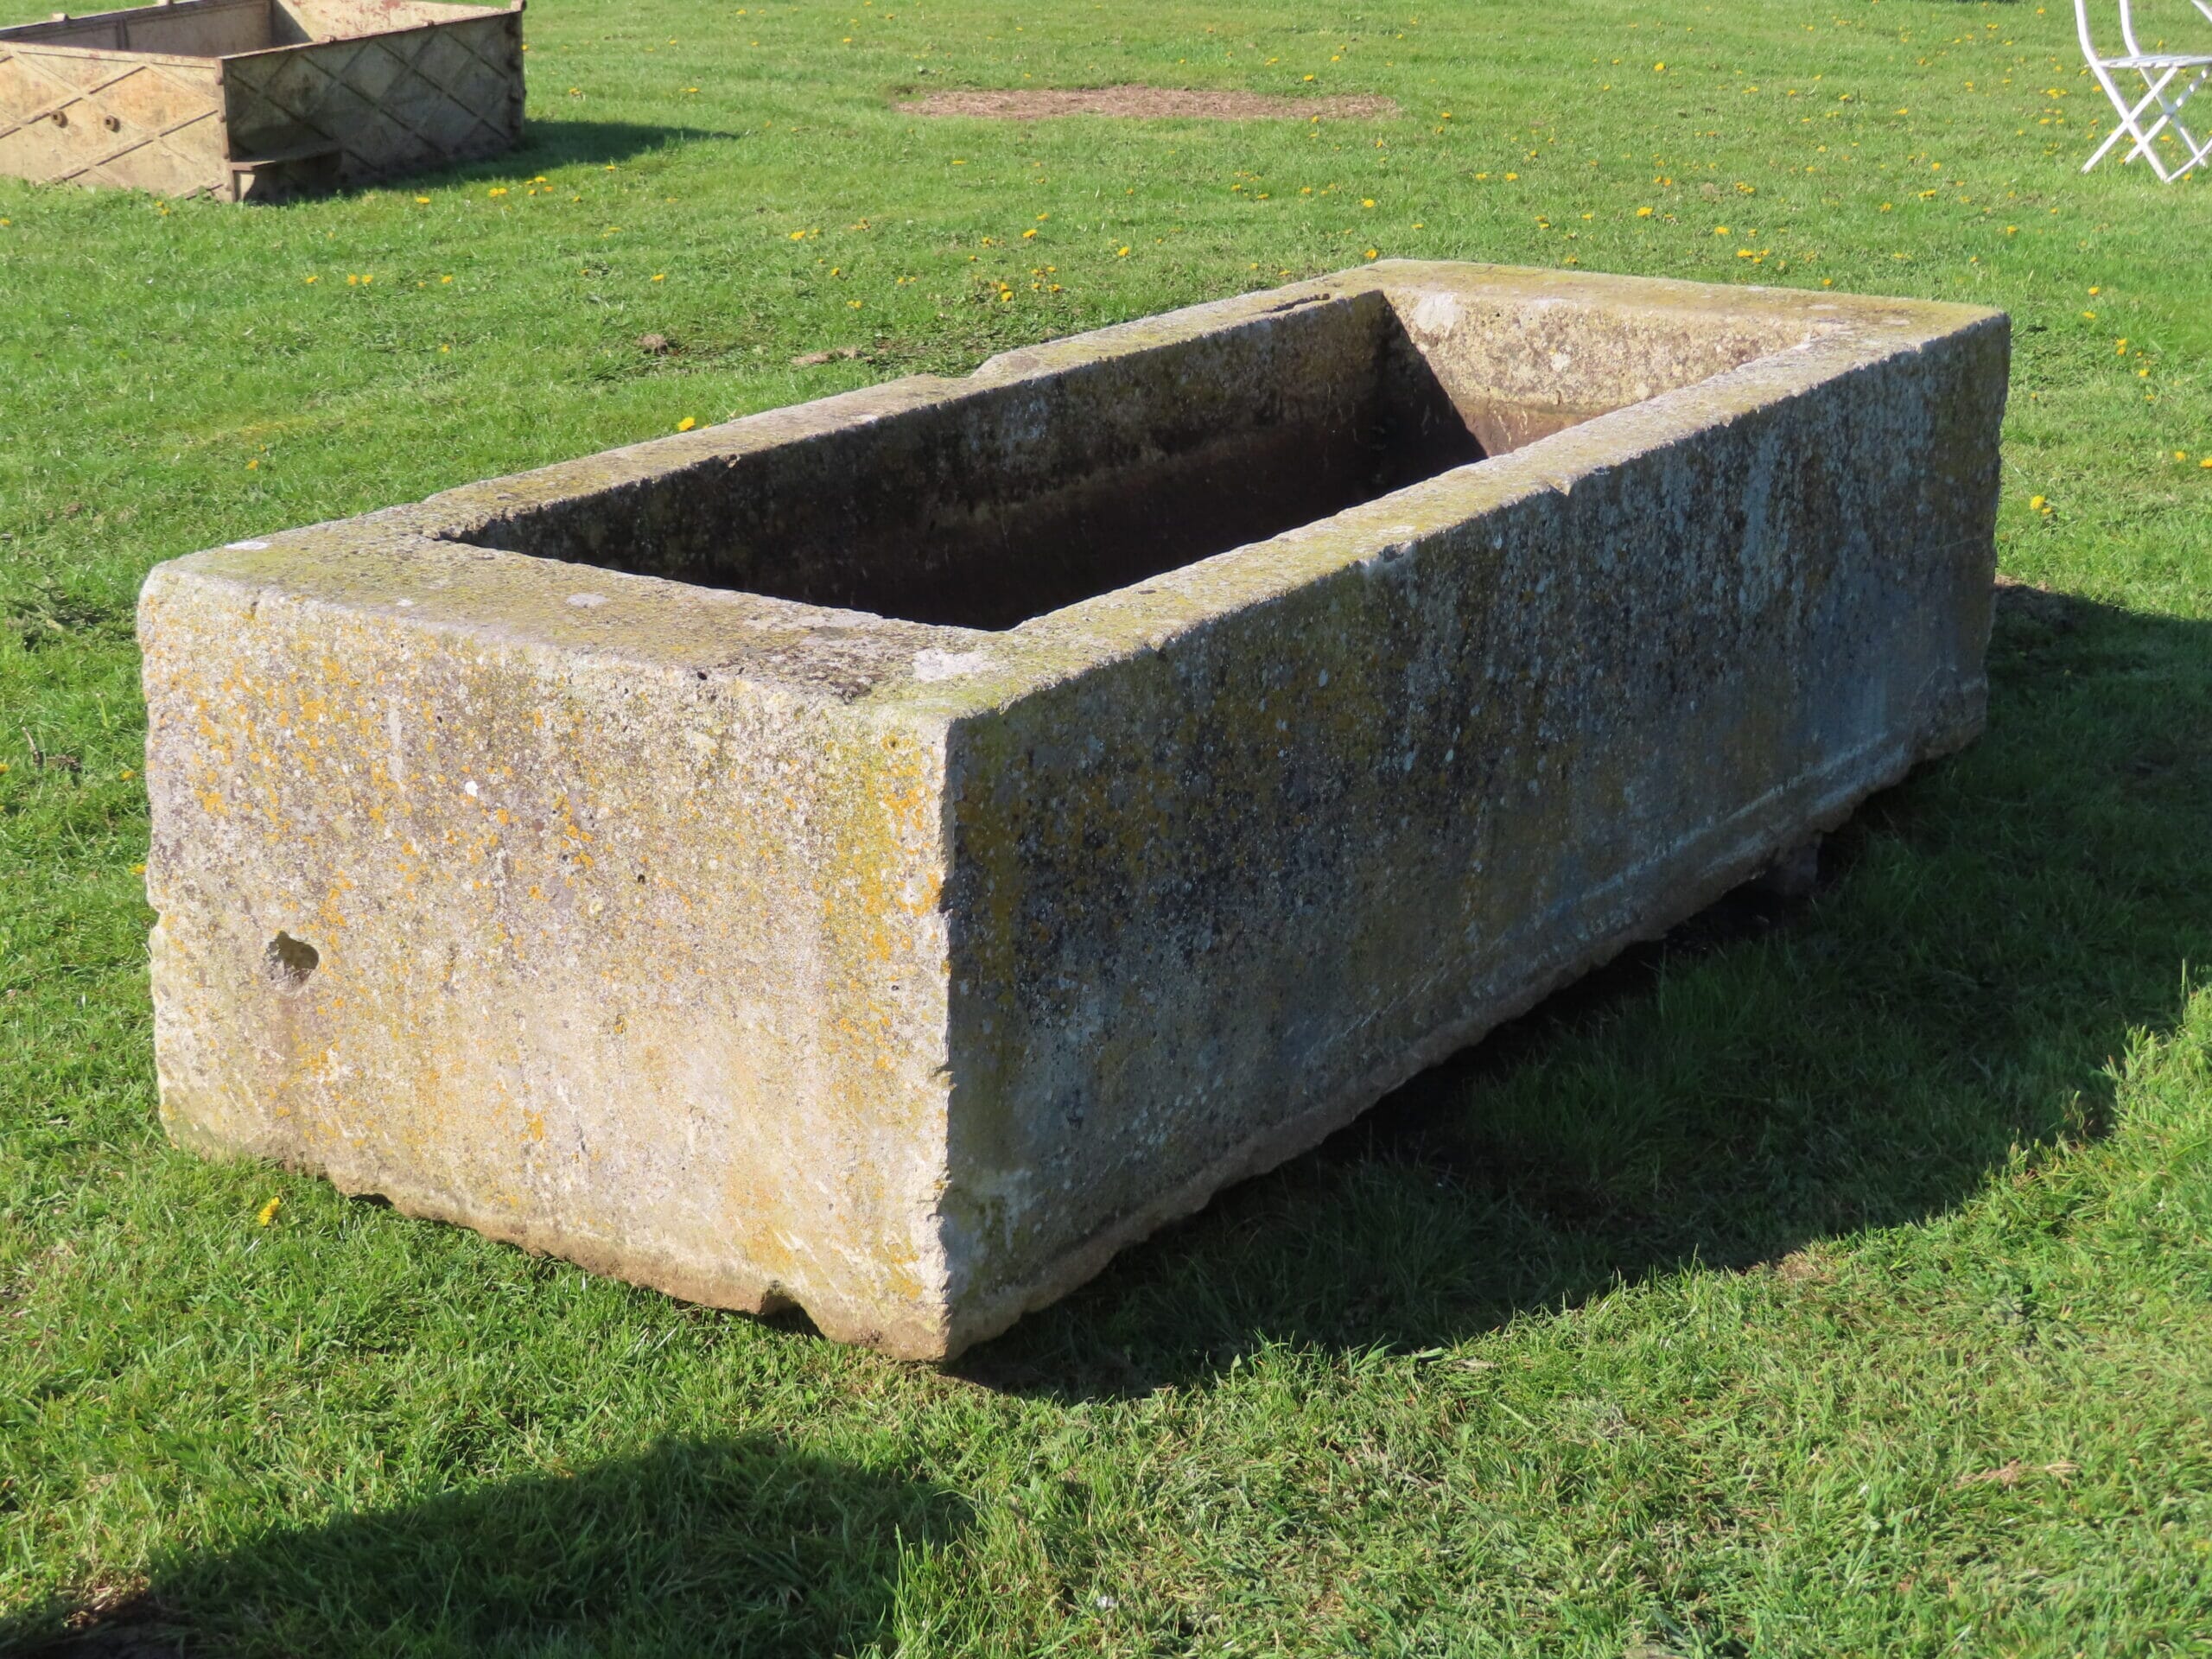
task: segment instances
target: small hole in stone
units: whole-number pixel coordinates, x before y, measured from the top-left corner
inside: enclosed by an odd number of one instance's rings
[[[293,993],[302,988],[319,965],[320,953],[310,944],[280,931],[270,943],[264,953],[264,969],[270,983],[282,992]]]

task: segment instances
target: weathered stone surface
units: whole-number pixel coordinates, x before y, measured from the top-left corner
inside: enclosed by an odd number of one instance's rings
[[[830,1335],[918,1357],[953,1353],[1093,1274],[1116,1249],[1342,1124],[1384,1090],[1614,951],[1681,918],[1926,758],[1966,742],[1980,725],[2008,327],[2001,315],[1958,307],[1472,266],[1391,263],[1001,356],[963,382],[916,378],[179,560],[153,572],[143,594],[162,1111],[181,1141],[323,1170],[340,1185],[693,1299],[748,1309],[799,1303]]]

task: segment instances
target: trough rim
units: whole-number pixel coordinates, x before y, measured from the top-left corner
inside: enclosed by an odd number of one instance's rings
[[[1178,309],[997,354],[964,378],[915,375],[454,487],[410,503],[243,540],[156,566],[142,594],[185,578],[470,638],[487,646],[599,660],[670,680],[736,682],[804,702],[861,703],[882,716],[940,726],[992,712],[1098,666],[1172,645],[1177,639],[1535,495],[1567,493],[1623,464],[1961,332],[2010,327],[2003,310],[1955,302],[1463,262],[1392,260]],[[1806,340],[1594,417],[1506,453],[1453,468],[1327,516],[1031,617],[1002,631],[934,624],[486,547],[470,541],[487,519],[835,432],[865,427],[948,401],[1052,377],[1102,358],[1177,345],[1299,306],[1375,292],[1415,298],[1424,286],[1440,293],[1535,305],[1656,307],[1725,323],[1750,312],[1806,321]],[[823,627],[865,637],[881,662],[909,655],[905,671],[888,669],[859,696],[835,689],[830,660],[809,643]]]
[[[0,47],[41,54],[181,66],[216,65],[319,46],[385,38],[473,21],[479,17],[523,14],[529,0],[511,0],[510,3],[478,3],[476,0],[430,0],[431,3],[448,6],[472,15],[279,44],[225,54],[182,54],[132,48],[91,47],[42,40],[30,31],[52,28],[60,21],[73,25],[165,18],[191,6],[192,0],[175,0],[170,3],[67,15],[66,18],[38,19],[0,29]]]

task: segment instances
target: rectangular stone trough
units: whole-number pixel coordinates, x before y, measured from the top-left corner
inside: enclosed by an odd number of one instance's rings
[[[909,1357],[946,1357],[1070,1289],[1127,1244],[1342,1125],[1385,1091],[1610,955],[1691,913],[1980,726],[2009,331],[2001,314],[1956,306],[1466,265],[1388,263],[999,356],[963,381],[917,377],[177,560],[152,572],[142,598],[161,1110],[180,1141],[324,1172],[341,1186],[709,1304],[804,1310],[828,1334]]]
[[[236,200],[270,200],[329,189],[508,149],[519,137],[523,120],[522,0],[501,7],[404,0],[161,0],[156,4],[0,29],[0,173],[44,181],[138,188],[172,197],[206,193]]]

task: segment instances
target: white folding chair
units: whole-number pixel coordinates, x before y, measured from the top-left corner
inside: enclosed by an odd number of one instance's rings
[[[2180,118],[2183,105],[2212,77],[2212,51],[2195,54],[2142,49],[2136,36],[2132,0],[2118,0],[2118,19],[2125,54],[2102,56],[2094,42],[2088,11],[2089,0],[2075,0],[2080,42],[2088,67],[2109,99],[2119,123],[2082,168],[2086,173],[2125,138],[2132,142],[2122,163],[2142,156],[2164,181],[2171,182],[2212,158],[2212,137],[2198,141]],[[2171,130],[2180,164],[2170,167],[2154,143]],[[2124,91],[2115,76],[2131,72],[2141,79],[2143,89],[2139,96]],[[2208,24],[2212,24],[2212,2],[2190,0]],[[2145,127],[2144,119],[2155,107],[2158,117]]]

